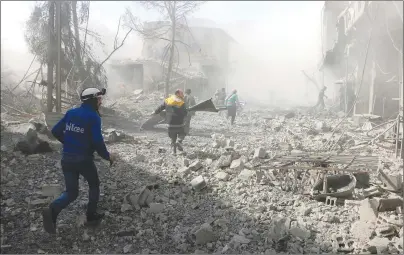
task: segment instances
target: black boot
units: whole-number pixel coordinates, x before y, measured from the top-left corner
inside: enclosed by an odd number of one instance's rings
[[[45,208],[42,213],[43,219],[43,226],[46,232],[47,232],[50,234],[56,234],[56,222],[57,216],[53,209],[50,207],[46,208]]]
[[[89,214],[87,212],[87,224],[90,225],[98,225],[104,217],[105,215],[104,213],[100,213],[97,212]]]

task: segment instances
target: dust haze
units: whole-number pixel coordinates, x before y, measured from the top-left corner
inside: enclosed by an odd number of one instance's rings
[[[237,4],[243,7],[260,6],[264,9],[268,9],[268,15],[256,17],[239,14],[220,19],[220,15],[224,15],[236,2],[216,3],[219,7],[214,10],[218,15],[218,20],[206,16],[205,9],[213,8],[214,2],[208,2],[189,18],[190,24],[195,24],[199,26],[216,27],[221,28],[235,40],[229,50],[230,71],[225,84],[227,90],[237,89],[242,99],[251,102],[257,102],[268,105],[288,106],[293,105],[306,105],[314,103],[317,91],[313,84],[308,84],[301,71],[305,70],[311,74],[317,75],[317,64],[321,57],[321,10],[323,2],[246,2]],[[4,66],[13,71],[15,78],[23,75],[29,65],[33,55],[29,53],[25,45],[23,34],[24,23],[32,9],[33,2],[7,2],[2,4],[2,64],[2,71]],[[94,2],[93,8],[89,23],[89,29],[99,33],[105,46],[94,48],[96,58],[102,60],[111,52],[119,18],[118,14],[124,14],[124,8],[114,16],[110,16],[102,10],[96,10],[100,6],[112,6],[112,2]],[[131,33],[122,48],[113,54],[110,61],[135,60],[141,57],[143,42],[141,37],[135,33]],[[109,81],[108,85],[113,95],[117,84],[123,82],[106,66]],[[144,13],[142,18],[145,22],[155,20],[159,16],[149,11]],[[9,15],[16,9],[22,10],[20,15]],[[136,6],[128,2],[124,2],[126,6]],[[34,68],[40,65],[34,62]],[[123,33],[118,38],[122,40]]]

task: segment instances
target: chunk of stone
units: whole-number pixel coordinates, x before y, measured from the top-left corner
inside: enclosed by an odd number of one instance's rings
[[[393,191],[397,191],[401,189],[403,185],[403,178],[401,174],[394,176],[385,174],[383,171],[379,170],[380,171],[378,177],[383,183],[383,188]]]
[[[161,213],[164,209],[164,204],[156,203],[151,203],[150,202],[148,211],[151,213],[156,214]]]
[[[238,176],[241,180],[246,180],[244,181],[251,180],[253,179],[255,175],[255,171],[246,169],[242,170]]]
[[[194,190],[199,191],[205,188],[206,186],[206,182],[204,178],[202,177],[204,176],[199,176],[195,178],[191,181],[191,186],[192,186]]]
[[[202,164],[199,160],[197,160],[194,162],[188,167],[190,171],[196,171],[200,169],[200,167],[201,169],[203,165]]]
[[[232,155],[222,155],[218,160],[218,167],[222,168],[230,166],[232,161]]]
[[[305,216],[311,215],[309,214],[312,212],[312,208],[310,207],[303,206],[301,207],[300,207],[299,211],[300,215]]]
[[[310,237],[311,234],[310,231],[301,227],[293,227],[289,230],[292,235],[298,237],[302,239],[306,239]]]
[[[402,208],[403,204],[403,199],[398,197],[397,198],[393,198],[381,199],[379,201],[378,211],[381,212],[391,211],[395,211],[397,207],[401,206]]]
[[[181,164],[186,167],[188,167],[190,164],[189,159],[185,158],[180,158],[179,160],[180,164]]]
[[[147,159],[146,158],[144,155],[138,154],[135,156],[135,161],[142,162],[143,162]]]
[[[198,244],[208,244],[206,243],[212,242],[216,239],[215,235],[211,227],[206,224],[205,223],[202,227],[197,230],[194,234],[195,243]]]
[[[227,140],[226,143],[226,147],[234,147],[235,145],[234,141],[230,140]]]
[[[230,169],[239,170],[243,169],[244,167],[244,162],[242,158],[240,158],[235,160],[234,160],[231,162]]]
[[[46,185],[42,186],[42,196],[49,197],[54,197],[60,195],[62,189],[60,185]]]
[[[187,175],[191,173],[191,169],[188,167],[183,167],[179,169],[178,168],[178,173],[182,174],[183,175]]]
[[[253,158],[265,158],[266,156],[266,151],[262,148],[261,147],[256,149],[255,149]]]
[[[112,143],[118,142],[119,140],[118,134],[114,131],[110,131],[112,132],[107,133],[105,137],[107,142]]]
[[[231,242],[237,243],[238,244],[246,244],[250,243],[251,240],[245,237],[246,236],[238,235],[236,233],[236,236],[235,234],[231,240]]]
[[[318,121],[317,123],[316,121],[315,128],[317,131],[325,131],[326,129],[327,128],[325,123],[321,121]]]
[[[48,201],[45,199],[35,199],[37,200],[33,200],[29,202],[31,206],[32,205],[42,205],[47,203]]]
[[[125,254],[129,253],[132,249],[132,244],[127,244],[129,245],[125,245],[123,249],[124,254]]]
[[[129,204],[124,203],[124,204],[121,205],[121,212],[125,212],[131,210],[132,208],[133,207]]]
[[[376,237],[374,238],[368,242],[369,250],[376,250],[377,252],[377,254],[386,254],[387,250],[388,252],[388,248],[390,241],[386,238]]]
[[[216,177],[218,180],[227,181],[229,178],[229,174],[226,173],[221,171],[222,172],[218,172],[216,175]]]
[[[21,133],[26,136],[25,137],[27,142],[31,143],[37,140],[38,138],[38,136],[35,125],[31,123],[26,123],[16,127],[15,132],[20,133]]]
[[[363,195],[365,198],[369,197],[378,196],[382,194],[382,192],[375,186],[368,188],[363,190]]]

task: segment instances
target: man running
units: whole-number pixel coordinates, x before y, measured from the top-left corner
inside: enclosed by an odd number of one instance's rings
[[[105,214],[96,212],[100,194],[98,172],[93,160],[93,154],[95,150],[103,159],[108,160],[112,164],[116,156],[109,153],[105,145],[101,131],[101,119],[98,111],[102,101],[102,96],[105,95],[106,89],[101,90],[94,88],[87,88],[82,92],[81,97],[82,105],[78,108],[70,109],[58,123],[52,128],[52,133],[63,145],[63,150],[61,162],[62,169],[65,180],[66,190],[43,211],[43,223],[45,231],[52,234],[56,233],[56,221],[59,213],[78,197],[79,191],[79,176],[82,175],[88,183],[89,187],[89,200],[86,214],[88,223],[92,224],[99,223]]]

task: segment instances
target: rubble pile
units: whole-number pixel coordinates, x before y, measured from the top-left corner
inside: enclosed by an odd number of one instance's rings
[[[106,211],[106,218],[98,228],[94,229],[83,226],[88,187],[84,182],[80,185],[79,199],[62,212],[58,220],[58,235],[51,237],[43,231],[40,210],[64,188],[58,150],[43,154],[25,155],[8,147],[1,149],[1,237],[1,253],[140,253],[144,254],[163,253],[257,253],[261,254],[284,253],[298,253],[403,254],[402,183],[402,163],[389,157],[388,150],[369,142],[353,123],[343,123],[337,132],[333,133],[333,129],[340,119],[333,117],[320,119],[297,111],[277,112],[250,111],[246,110],[237,118],[235,127],[228,127],[225,117],[215,113],[197,113],[192,122],[191,135],[184,140],[185,153],[177,156],[170,155],[169,139],[166,132],[132,132],[128,130],[107,129],[103,131],[109,150],[119,153],[120,159],[113,167],[96,157],[101,183],[100,209]],[[332,181],[329,186],[331,191],[324,200],[316,200],[314,196],[301,191],[303,186],[315,187],[318,173],[309,171],[305,181],[294,170],[261,168],[277,155],[299,155],[303,153],[325,152],[335,154],[342,151],[365,156],[380,155],[384,166],[378,173],[368,172],[354,175],[354,187],[347,197],[333,197]],[[121,100],[114,105],[129,112],[135,109],[145,114],[153,110],[162,99],[159,95],[146,95],[140,94]],[[61,146],[51,139],[49,143],[52,148]],[[2,144],[7,135],[16,135],[2,131]],[[10,130],[12,126],[6,126],[5,131]]]

